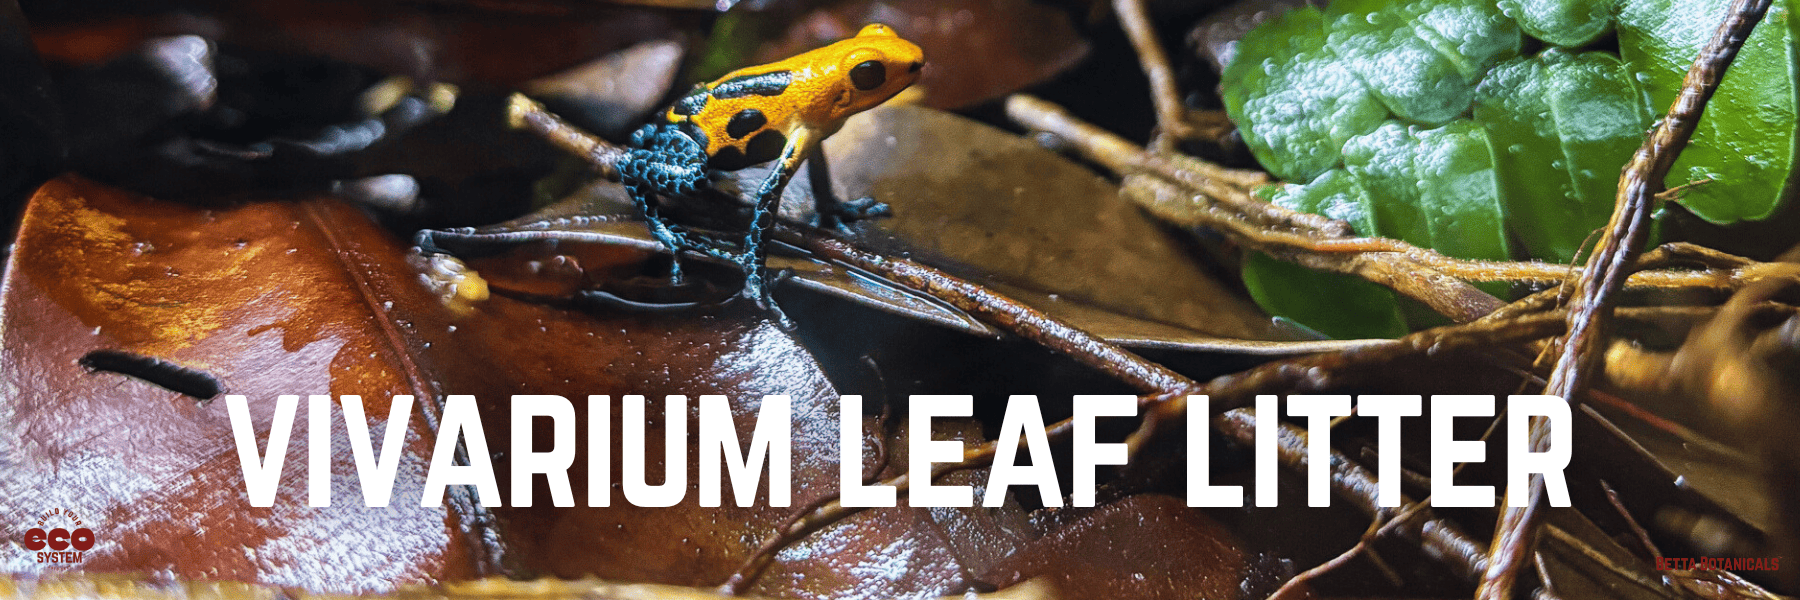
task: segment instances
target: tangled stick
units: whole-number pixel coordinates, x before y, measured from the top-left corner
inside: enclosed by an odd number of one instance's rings
[[[1574,284],[1574,299],[1567,315],[1567,327],[1545,394],[1576,399],[1587,387],[1589,375],[1603,353],[1601,339],[1614,310],[1612,298],[1623,286],[1647,236],[1657,194],[1663,191],[1663,179],[1691,136],[1711,98],[1742,45],[1770,7],[1770,0],[1736,0],[1711,38],[1694,61],[1670,110],[1623,169],[1609,226],[1587,264],[1587,269]],[[1489,556],[1489,569],[1477,593],[1478,600],[1510,599],[1520,568],[1530,560],[1534,523],[1540,510],[1545,485],[1542,476],[1534,473],[1529,480],[1526,506],[1502,508]],[[1533,417],[1529,432],[1531,452],[1545,452],[1550,444],[1549,425],[1543,417]]]

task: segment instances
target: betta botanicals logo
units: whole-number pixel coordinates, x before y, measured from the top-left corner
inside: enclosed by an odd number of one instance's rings
[[[26,550],[35,553],[35,562],[42,564],[78,564],[85,559],[87,551],[93,547],[96,541],[95,534],[78,512],[66,508],[58,507],[47,510],[39,515],[34,526],[25,532],[22,544]]]

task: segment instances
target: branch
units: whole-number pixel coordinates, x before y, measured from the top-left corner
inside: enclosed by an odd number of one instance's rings
[[[1192,137],[1196,134],[1186,118],[1186,110],[1180,100],[1177,85],[1166,54],[1154,31],[1143,0],[1114,0],[1113,8],[1139,57],[1144,72],[1149,82],[1160,132],[1156,137],[1156,144],[1162,153],[1172,155],[1175,141]]]
[[[1582,276],[1574,283],[1574,302],[1567,314],[1567,332],[1545,393],[1569,399],[1580,395],[1599,356],[1606,323],[1613,313],[1612,297],[1624,284],[1648,233],[1650,218],[1667,173],[1703,115],[1705,107],[1746,38],[1768,10],[1771,0],[1737,0],[1690,68],[1678,96],[1665,117],[1623,170],[1610,223]],[[1542,477],[1534,474],[1529,481],[1527,505],[1502,509],[1489,555],[1489,569],[1476,595],[1479,600],[1503,600],[1511,597],[1519,569],[1530,560],[1534,522],[1540,509],[1544,483]],[[1533,417],[1530,427],[1531,451],[1542,452],[1549,448],[1548,423],[1541,417]]]

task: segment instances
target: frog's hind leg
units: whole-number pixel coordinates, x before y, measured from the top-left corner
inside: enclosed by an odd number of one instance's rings
[[[833,189],[826,154],[821,147],[808,158],[809,179],[815,204],[814,225],[829,229],[841,229],[853,222],[872,218],[892,216],[891,206],[872,197],[864,197],[852,200],[841,200]]]
[[[671,277],[681,278],[680,252],[690,250],[736,262],[737,257],[713,244],[692,236],[660,214],[660,196],[681,196],[695,193],[706,180],[706,159],[703,148],[689,136],[670,128],[651,125],[640,129],[633,134],[632,142],[636,148],[629,150],[617,165],[622,183],[642,214],[653,236],[675,255]]]

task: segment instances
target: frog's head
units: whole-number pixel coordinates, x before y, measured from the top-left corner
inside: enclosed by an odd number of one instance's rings
[[[817,68],[835,81],[836,92],[830,96],[830,120],[837,121],[859,112],[875,107],[913,84],[919,79],[925,63],[921,49],[911,42],[901,38],[888,26],[881,24],[869,24],[854,37],[837,42],[816,52],[829,64],[815,64]]]

